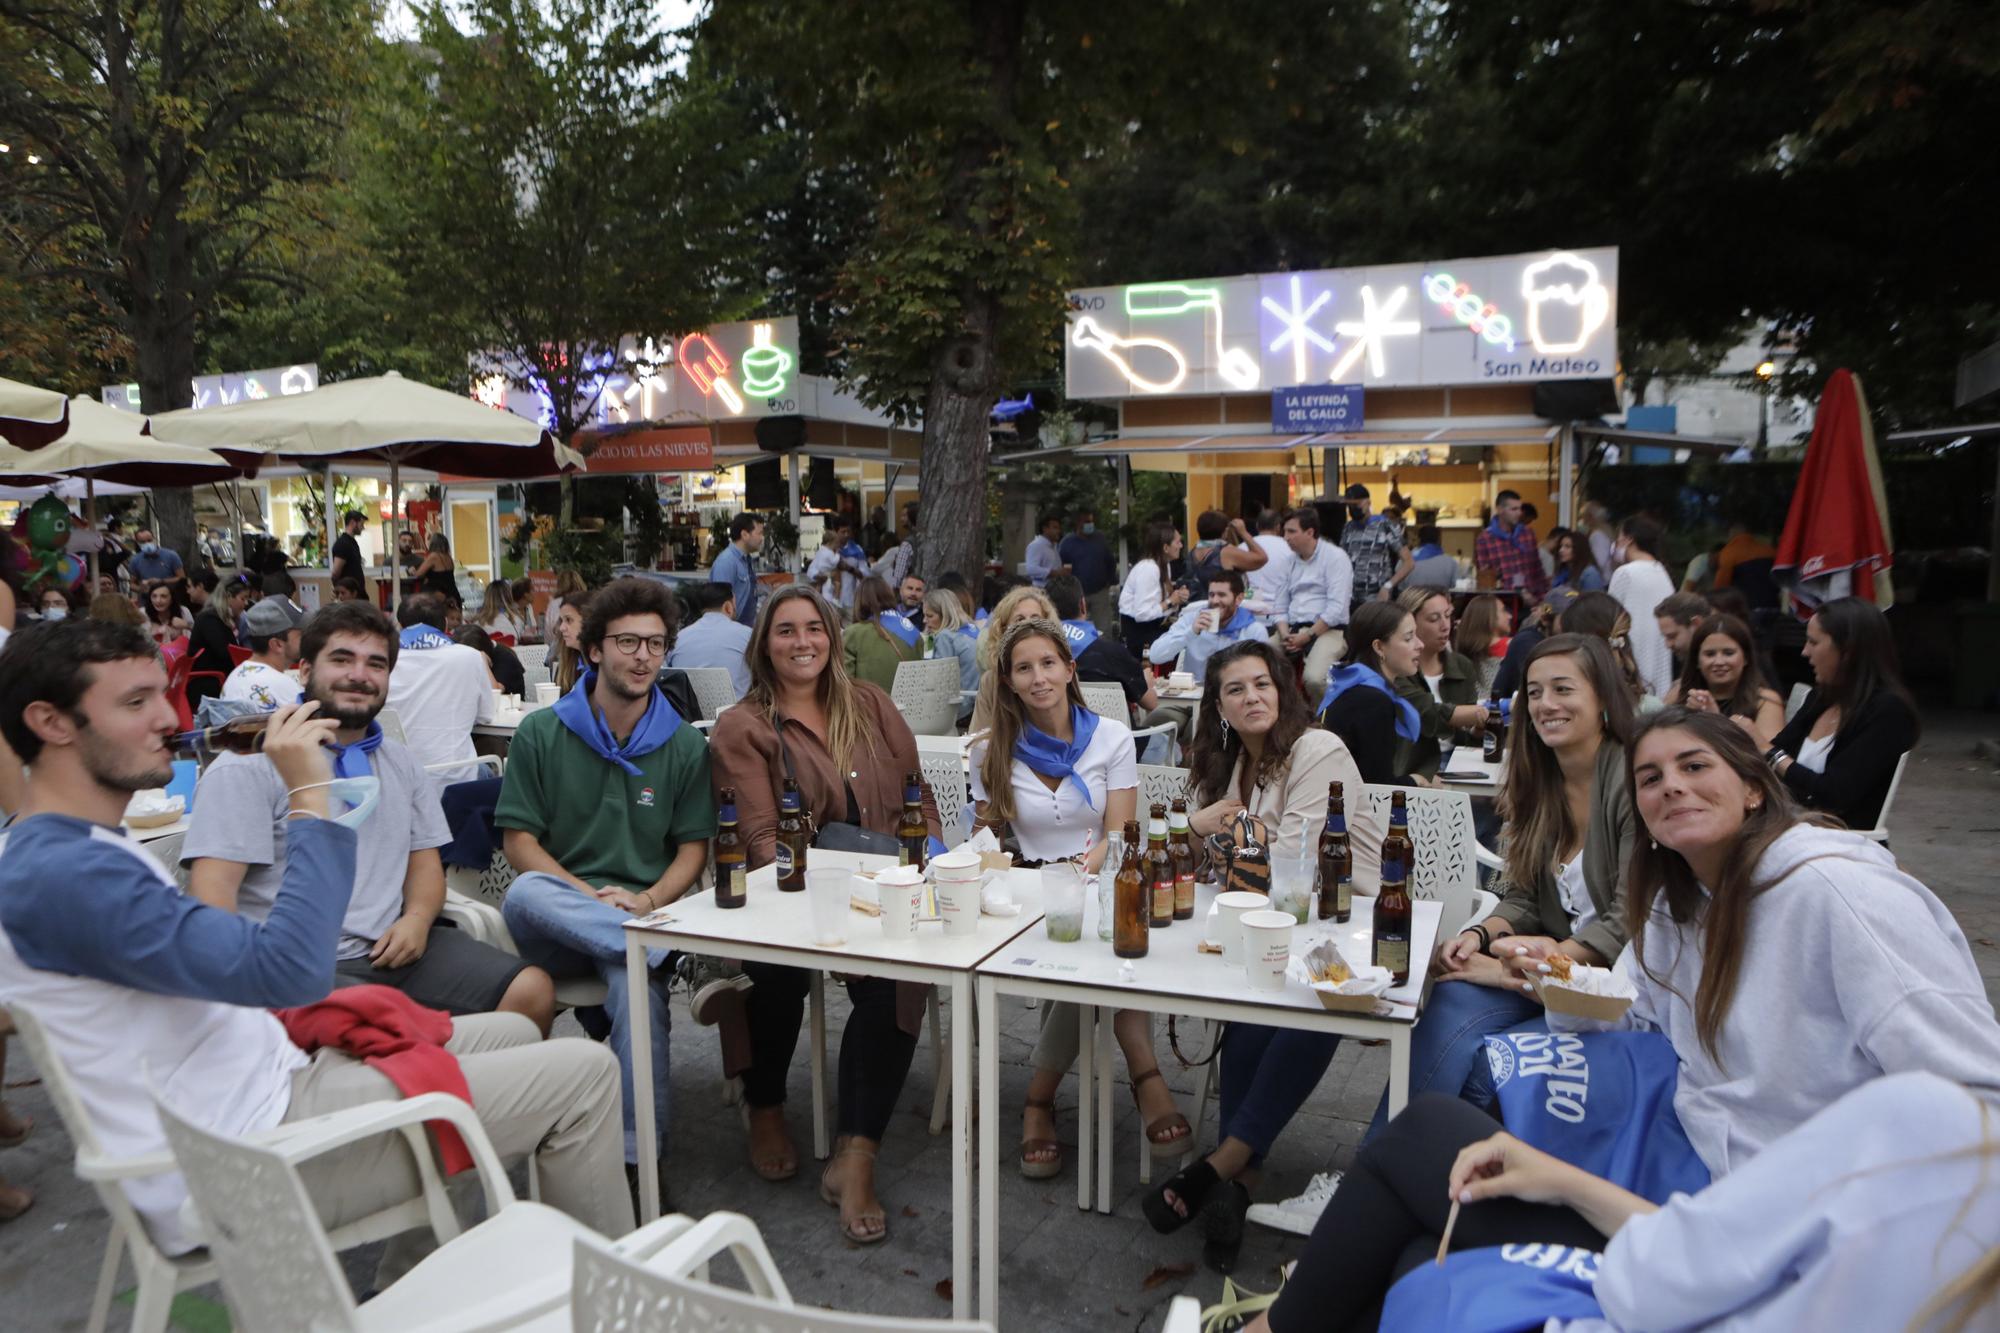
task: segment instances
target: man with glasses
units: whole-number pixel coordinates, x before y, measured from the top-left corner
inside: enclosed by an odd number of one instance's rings
[[[677,900],[698,881],[717,825],[707,746],[698,730],[683,720],[657,686],[657,675],[674,642],[678,609],[672,592],[652,580],[624,577],[593,595],[578,638],[586,669],[575,691],[524,718],[512,742],[495,824],[503,831],[505,854],[519,875],[507,892],[503,914],[523,957],[559,978],[596,975],[606,982],[611,1044],[621,1064],[627,1170],[636,1163],[630,1037],[634,1022],[650,1022],[656,1125],[664,1164],[668,1101],[668,980],[665,950],[649,951],[654,976],[649,1015],[632,1014],[624,969],[624,922]]]

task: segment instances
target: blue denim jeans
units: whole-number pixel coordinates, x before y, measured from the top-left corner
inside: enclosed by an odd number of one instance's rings
[[[610,1045],[620,1065],[626,1162],[637,1162],[630,1032],[633,1019],[625,967],[625,933],[622,926],[629,914],[588,896],[566,882],[546,873],[532,872],[518,876],[508,888],[501,912],[522,957],[560,980],[595,975],[607,984],[606,1012],[611,1022]],[[672,972],[660,968],[669,955],[665,950],[648,950],[648,962],[653,971],[650,1012],[654,1115],[661,1160],[665,1158],[670,1099],[668,987]]]
[[[1430,999],[1413,1029],[1409,1094],[1412,1099],[1427,1091],[1465,1099],[1485,1108],[1494,1101],[1483,1050],[1484,1038],[1543,1016],[1543,1009],[1523,993],[1460,981],[1441,981],[1432,988]],[[1362,1143],[1367,1144],[1380,1132],[1388,1118],[1386,1091]]]
[[[1276,1138],[1318,1085],[1339,1046],[1339,1035],[1232,1023],[1224,1035],[1220,1055],[1220,1129],[1223,1137],[1235,1137],[1253,1149],[1253,1162],[1265,1157]]]

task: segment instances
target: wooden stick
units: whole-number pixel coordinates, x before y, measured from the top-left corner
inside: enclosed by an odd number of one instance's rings
[[[1458,1199],[1453,1198],[1446,1225],[1437,1250],[1436,1263],[1440,1266],[1444,1263],[1453,1230],[1458,1219],[1460,1204]]]

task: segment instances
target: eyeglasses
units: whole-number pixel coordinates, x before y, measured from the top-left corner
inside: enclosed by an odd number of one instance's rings
[[[667,650],[668,640],[664,635],[643,636],[628,633],[607,636],[609,641],[623,654],[630,656],[639,655],[642,646],[648,656],[663,657]]]

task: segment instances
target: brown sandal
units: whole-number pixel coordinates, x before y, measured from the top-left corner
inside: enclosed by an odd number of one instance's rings
[[[1045,1180],[1059,1175],[1063,1167],[1062,1144],[1055,1138],[1024,1138],[1020,1146],[1019,1168],[1022,1177],[1033,1180]],[[1046,1099],[1027,1098],[1024,1105],[1028,1108],[1047,1112],[1053,1122],[1055,1111],[1055,1103],[1053,1097]],[[1053,1153],[1045,1158],[1038,1154]]]
[[[761,1178],[775,1183],[792,1179],[798,1172],[797,1150],[785,1126],[782,1105],[754,1109],[744,1102],[740,1108],[742,1122],[749,1135],[750,1165]]]
[[[822,1172],[819,1189],[822,1201],[841,1210],[840,1229],[843,1237],[853,1244],[870,1246],[887,1239],[886,1211],[880,1207],[864,1212],[856,1212],[850,1219],[845,1209],[841,1192],[835,1190],[828,1184],[828,1175],[842,1158],[851,1155],[864,1156],[872,1160],[876,1155],[876,1148],[857,1146],[850,1142],[838,1147]],[[874,1223],[875,1230],[860,1230],[860,1224]]]
[[[18,1218],[28,1211],[34,1202],[35,1196],[27,1189],[0,1181],[0,1222],[10,1221]]]
[[[1146,1139],[1156,1153],[1181,1150],[1187,1146],[1192,1133],[1191,1126],[1183,1114],[1177,1110],[1147,1123],[1144,1130]],[[1154,1079],[1164,1080],[1161,1070],[1156,1067],[1150,1071],[1131,1077],[1130,1085],[1135,1104],[1143,1109],[1139,1095],[1139,1087]]]

